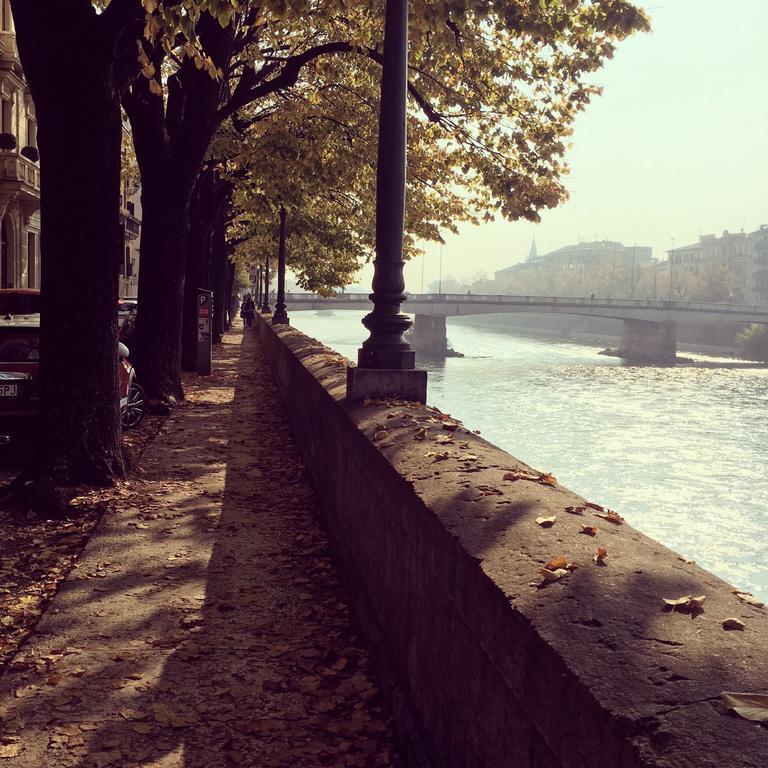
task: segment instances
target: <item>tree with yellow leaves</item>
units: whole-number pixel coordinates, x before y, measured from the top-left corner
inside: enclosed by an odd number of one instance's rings
[[[112,0],[97,11],[89,0],[13,0],[23,64],[28,74],[39,117],[41,162],[46,170],[43,188],[43,354],[58,387],[64,364],[52,347],[65,337],[45,317],[72,315],[68,327],[87,351],[68,361],[68,376],[100,381],[87,396],[73,385],[65,394],[76,402],[68,416],[51,404],[52,391],[44,395],[48,422],[55,433],[47,466],[64,478],[106,479],[122,469],[116,408],[108,402],[115,372],[110,369],[119,242],[116,227],[119,174],[119,99],[129,112],[142,181],[144,218],[138,330],[143,377],[154,397],[180,397],[179,372],[183,287],[193,194],[213,137],[229,120],[239,133],[261,122],[278,121],[292,94],[302,97],[302,121],[328,120],[330,99],[348,99],[344,113],[358,105],[373,114],[377,103],[375,83],[382,53],[383,3],[367,4],[343,0],[176,0]],[[648,26],[645,15],[626,0],[413,0],[410,13],[411,191],[421,161],[427,183],[438,181],[435,190],[422,196],[439,210],[409,211],[409,229],[417,236],[439,236],[439,229],[462,217],[487,221],[496,216],[537,220],[539,210],[556,205],[566,196],[562,181],[566,143],[574,118],[597,90],[586,81],[626,35]],[[317,234],[335,209],[327,207],[295,231]],[[89,226],[74,210],[82,199],[93,200],[99,224]],[[366,242],[364,230],[338,231],[339,250]],[[321,206],[318,183],[303,201],[307,216]],[[330,151],[328,142],[303,142],[301,152]],[[88,293],[87,307],[71,301],[81,285]],[[80,193],[60,183],[82,178]],[[350,163],[364,163],[365,153],[349,155]],[[78,121],[66,121],[74,102]],[[317,156],[303,165],[319,168]],[[366,189],[352,188],[361,201]],[[293,184],[301,186],[298,165]],[[75,461],[73,446],[83,448]]]

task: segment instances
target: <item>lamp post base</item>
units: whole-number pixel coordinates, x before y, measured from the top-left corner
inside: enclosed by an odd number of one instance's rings
[[[377,399],[395,399],[413,402],[426,403],[427,382],[427,370],[410,369],[347,367],[347,401],[351,403]]]
[[[272,325],[281,324],[290,324],[289,318],[285,309],[276,308],[276,309],[272,316]]]

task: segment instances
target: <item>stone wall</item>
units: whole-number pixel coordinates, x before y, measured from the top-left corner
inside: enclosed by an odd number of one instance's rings
[[[768,762],[768,729],[726,710],[720,701],[721,691],[764,691],[768,685],[768,616],[765,609],[746,605],[722,581],[629,527],[595,516],[597,510],[547,476],[541,475],[432,408],[402,403],[370,403],[352,407],[345,404],[345,359],[289,327],[274,329],[260,318],[256,323],[322,508],[324,521],[396,716],[409,765],[492,768],[763,768]],[[701,613],[666,610],[663,598],[706,595]],[[558,581],[546,582],[540,569],[560,554],[575,567]],[[745,623],[744,631],[725,631],[721,621],[734,616]],[[544,515],[557,517],[548,529],[535,522]],[[592,560],[599,547],[607,551],[601,566]],[[579,531],[594,526],[595,537]]]

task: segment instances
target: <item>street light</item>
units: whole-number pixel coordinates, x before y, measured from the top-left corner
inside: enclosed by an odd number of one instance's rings
[[[280,223],[279,236],[278,269],[277,296],[275,310],[272,320],[272,324],[289,324],[289,320],[286,309],[285,296],[286,245],[286,209],[281,203],[279,217]]]
[[[441,242],[439,253],[439,273],[438,290],[438,294],[442,295],[442,271],[443,249],[443,245]]]
[[[262,312],[266,314],[271,314],[271,309],[269,303],[269,286],[270,282],[269,261],[269,255],[265,253],[264,262],[264,267],[263,284],[264,290],[262,304]]]
[[[670,266],[668,299],[671,303],[672,297],[672,291],[674,267],[675,237],[671,238],[672,245],[672,249],[670,253]]]
[[[426,371],[415,370],[415,353],[402,335],[413,325],[411,319],[400,310],[406,298],[402,252],[403,246],[406,178],[406,136],[408,57],[408,0],[386,0],[378,144],[376,190],[376,252],[371,296],[374,308],[361,322],[371,332],[358,351],[358,368],[347,368],[347,398],[351,401],[378,398],[395,397],[426,402]]]

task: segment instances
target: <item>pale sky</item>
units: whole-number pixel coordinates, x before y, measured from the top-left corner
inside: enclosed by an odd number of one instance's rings
[[[642,4],[652,17],[653,32],[632,37],[619,46],[616,56],[594,78],[605,90],[578,119],[567,159],[572,171],[565,182],[572,198],[558,209],[543,212],[541,224],[496,222],[478,227],[466,226],[458,236],[446,236],[442,273],[470,277],[479,270],[493,271],[525,259],[534,235],[540,254],[580,240],[607,239],[652,247],[657,258],[671,247],[673,237],[677,246],[697,241],[699,234],[750,231],[768,222],[768,0],[649,0]],[[437,279],[439,246],[427,245],[425,284]],[[406,266],[407,291],[419,292],[422,268],[419,258]],[[360,277],[367,283],[371,275],[368,267]]]

